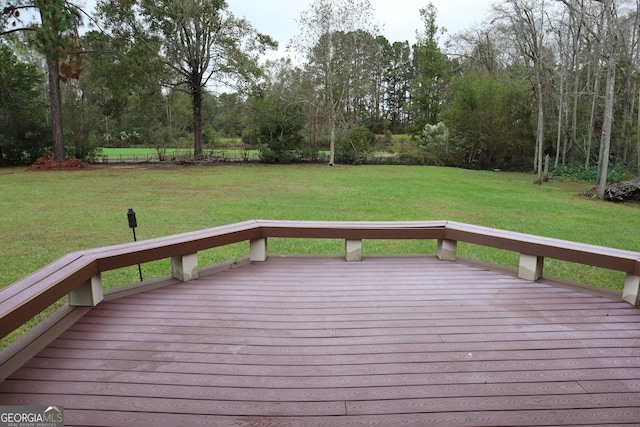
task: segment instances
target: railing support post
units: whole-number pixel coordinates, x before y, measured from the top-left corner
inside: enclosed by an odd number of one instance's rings
[[[457,241],[453,240],[443,239],[439,239],[437,245],[437,255],[440,260],[447,261],[456,261],[457,257]]]
[[[640,306],[640,276],[631,273],[627,273],[623,293],[623,299],[628,302],[635,306]]]
[[[530,255],[522,253],[520,255],[519,273],[518,276],[519,278],[531,281],[535,281],[541,278],[542,276],[544,261],[544,257],[534,255]]]
[[[355,240],[347,239],[345,245],[345,260],[349,262],[360,261],[362,260],[362,240]]]
[[[267,238],[258,238],[260,239],[250,240],[250,261],[264,262],[267,258]]]
[[[69,306],[86,307],[91,307],[95,306],[103,300],[103,288],[100,274],[98,274],[77,287],[69,293]]]
[[[192,254],[177,256],[171,258],[172,276],[177,279],[183,281],[190,281],[198,278],[198,256],[197,252]]]

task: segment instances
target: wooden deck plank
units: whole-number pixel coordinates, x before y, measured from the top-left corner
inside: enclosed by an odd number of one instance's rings
[[[191,306],[191,310],[186,310],[179,304],[148,306],[142,306],[109,305],[105,304],[100,311],[90,312],[86,319],[115,318],[125,319],[164,318],[167,312],[172,313],[171,317],[177,319],[256,319],[268,321],[318,321],[318,317],[324,317],[320,320],[349,321],[391,319],[416,320],[425,319],[454,321],[458,320],[499,318],[505,320],[510,318],[529,319],[526,313],[520,314],[511,310],[467,310],[460,312],[458,304],[447,310],[442,306],[439,310],[431,309],[426,313],[423,307],[392,306],[388,305],[361,309],[353,309],[347,313],[339,309],[274,309],[255,307],[248,312],[245,307],[237,308],[225,306],[205,306]],[[559,311],[555,310],[537,310],[538,320],[546,323],[589,321],[618,321],[635,323],[639,321],[634,310],[622,310],[615,308],[608,310],[575,309]]]
[[[565,395],[555,394],[544,396],[502,396],[498,397],[486,396],[479,398],[469,397],[418,399],[374,400],[347,402],[347,415],[380,415],[435,412],[470,411],[499,411],[508,410],[523,411],[541,409],[550,411],[568,409],[587,409],[600,408],[604,410],[613,411],[617,409],[624,411],[629,408],[634,408],[640,401],[640,393],[609,393],[598,395],[596,399],[593,395]]]
[[[94,396],[66,394],[61,396],[59,392],[54,394],[37,394],[41,401],[56,401],[58,405],[67,408],[72,408],[80,410],[89,410],[97,407],[107,411],[135,411],[155,413],[166,412],[176,414],[257,416],[267,417],[281,415],[302,416],[313,416],[346,415],[345,402],[341,401],[316,402],[280,401],[259,402],[255,401],[228,401],[216,399],[185,399],[178,397],[167,399],[153,398],[142,396],[133,399],[129,396]],[[33,401],[31,395],[14,394],[5,400],[8,405],[28,405]]]
[[[334,337],[399,336],[439,336],[443,341],[478,340],[518,340],[528,337],[532,339],[578,339],[589,336],[603,338],[607,337],[624,338],[637,338],[637,332],[632,329],[621,330],[624,324],[604,324],[573,324],[569,326],[559,325],[493,325],[485,326],[397,327],[392,326],[364,328],[341,328],[331,323],[322,328],[317,325],[315,329],[300,328],[296,329],[266,325],[253,327],[223,326],[171,326],[153,325],[149,326],[84,324],[74,326],[72,331],[120,334],[133,333],[152,335],[157,334],[162,335],[201,336],[205,337],[211,334],[215,336],[260,337],[321,338]]]
[[[577,381],[608,381],[616,378],[623,379],[640,379],[640,368],[611,368],[528,371],[465,372],[437,372],[419,373],[354,375],[332,376],[323,376],[316,371],[317,375],[304,377],[286,376],[265,376],[255,377],[247,375],[211,375],[203,373],[186,373],[139,371],[97,370],[76,370],[71,367],[54,371],[50,369],[39,369],[26,367],[16,372],[12,379],[25,381],[38,380],[120,383],[169,384],[184,384],[211,387],[230,387],[300,389],[322,389],[340,387],[360,387],[420,386],[429,385],[465,384],[534,383]]]
[[[24,367],[59,370],[66,369],[96,371],[120,371],[180,373],[199,373],[205,375],[242,375],[258,377],[297,377],[302,381],[306,378],[314,376],[330,376],[404,375],[438,373],[483,372],[487,373],[507,371],[511,373],[520,371],[537,372],[548,372],[556,370],[613,368],[622,370],[640,368],[639,357],[600,358],[569,360],[544,360],[466,361],[454,360],[446,362],[400,363],[374,363],[351,365],[266,365],[224,364],[212,359],[209,363],[185,362],[172,362],[148,360],[90,360],[35,358],[28,362]]]
[[[0,385],[0,404],[33,404],[51,400],[65,407],[66,425],[300,425],[304,426],[399,425],[471,426],[486,425],[635,425],[640,417],[640,310],[625,303],[542,283],[533,283],[461,263],[442,262],[433,257],[395,257],[347,263],[335,258],[276,258],[101,304]]]
[[[444,343],[419,343],[409,344],[405,343],[389,344],[351,344],[327,346],[323,345],[294,346],[262,345],[249,345],[233,346],[222,344],[196,343],[180,343],[156,341],[100,341],[88,339],[79,340],[60,338],[50,345],[49,348],[72,349],[113,350],[127,350],[140,351],[151,350],[167,352],[203,352],[224,354],[230,352],[246,355],[277,355],[286,354],[303,356],[308,355],[361,355],[395,353],[461,352],[465,351],[480,352],[507,352],[526,351],[549,352],[563,352],[574,350],[603,352],[608,349],[631,350],[640,346],[640,339],[592,339],[545,342],[532,341],[500,342]]]
[[[88,324],[103,325],[113,324],[122,325],[137,325],[146,326],[170,324],[191,327],[212,327],[221,323],[244,328],[256,328],[262,326],[277,328],[311,329],[320,322],[328,326],[339,328],[349,325],[353,328],[370,328],[383,326],[392,327],[426,327],[467,326],[471,320],[477,326],[494,326],[502,324],[513,325],[545,325],[561,323],[565,325],[573,324],[598,323],[610,325],[619,328],[623,325],[639,325],[640,321],[636,316],[603,315],[599,316],[591,316],[589,312],[582,316],[569,317],[551,316],[543,318],[515,317],[506,313],[501,314],[482,312],[478,315],[474,313],[464,313],[460,314],[448,313],[438,316],[427,315],[423,313],[407,311],[403,313],[384,313],[355,316],[338,315],[334,316],[320,315],[267,315],[253,314],[249,317],[245,314],[219,314],[197,310],[177,313],[169,319],[162,313],[137,312],[133,317],[121,312],[102,313],[95,315],[89,314],[84,317],[84,322]]]
[[[359,388],[355,387],[312,389],[300,388],[296,389],[239,387],[217,387],[162,385],[155,384],[149,389],[150,384],[145,384],[59,381],[61,382],[33,380],[28,382],[22,381],[10,381],[2,388],[12,390],[15,395],[38,394],[54,394],[63,387],[67,392],[73,395],[102,396],[146,396],[152,398],[172,398],[179,395],[184,399],[195,399],[237,401],[286,401],[317,402],[379,400],[443,398],[502,396],[506,395],[517,396],[573,395],[584,393],[584,389],[576,382],[518,383],[484,384],[400,386]]]
[[[151,360],[167,362],[192,363],[209,363],[213,361],[217,364],[280,365],[296,364],[306,366],[354,365],[375,363],[380,364],[403,363],[428,363],[451,361],[477,361],[552,360],[603,359],[632,358],[638,355],[638,350],[631,348],[600,349],[596,348],[576,349],[519,351],[515,350],[497,351],[479,351],[463,353],[454,353],[450,351],[434,352],[399,352],[343,355],[339,354],[309,355],[291,354],[288,348],[282,350],[283,354],[259,355],[243,354],[240,347],[227,347],[224,352],[207,351],[193,352],[176,351],[166,352],[161,349],[149,350],[102,350],[98,349],[76,350],[65,348],[49,348],[42,351],[38,356],[49,359],[116,360]]]

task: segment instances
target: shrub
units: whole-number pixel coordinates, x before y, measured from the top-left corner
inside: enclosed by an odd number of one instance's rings
[[[271,146],[264,144],[262,144],[259,150],[260,161],[264,163],[279,164],[286,164],[294,162],[299,157],[296,150],[282,149],[275,149]]]
[[[581,164],[573,164],[575,165],[562,166],[557,168],[552,171],[553,176],[565,179],[583,181],[593,182],[597,181],[597,166],[586,168]],[[628,169],[627,164],[620,164],[610,165],[608,169],[607,180],[608,183],[616,183],[633,178]]]
[[[47,106],[41,98],[40,87],[44,80],[43,76],[39,73],[35,65],[20,62],[7,46],[0,45],[0,166],[25,164],[32,163],[46,152],[51,145],[51,133],[46,117]]]
[[[340,135],[336,140],[336,162],[344,164],[361,164],[365,163],[375,143],[375,136],[370,130],[362,126],[358,126],[351,129],[347,135]]]

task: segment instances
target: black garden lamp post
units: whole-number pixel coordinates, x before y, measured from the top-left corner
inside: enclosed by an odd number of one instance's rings
[[[133,235],[134,241],[137,241],[135,227],[136,229],[137,225],[136,215],[133,209],[129,207],[127,214],[129,228],[131,228],[133,232]],[[138,266],[140,279],[141,283],[143,280],[140,263]]]

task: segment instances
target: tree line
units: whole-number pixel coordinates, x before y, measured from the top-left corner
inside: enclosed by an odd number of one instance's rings
[[[535,170],[541,183],[547,155],[553,167],[578,164],[598,170],[598,183],[605,184],[609,163],[626,164],[630,170],[640,170],[640,102],[637,0],[508,0],[496,2],[483,23],[456,34],[448,34],[438,25],[436,8],[430,3],[418,11],[424,25],[417,29],[417,43],[387,40],[375,25],[370,1],[315,0],[299,18],[300,34],[289,44],[294,57],[262,62],[262,55],[278,43],[231,13],[223,0],[100,0],[91,15],[66,0],[10,0],[0,10],[0,102],[0,163],[9,164],[27,162],[49,150],[57,161],[68,155],[87,157],[99,146],[126,146],[139,144],[161,148],[189,143],[197,158],[220,137],[234,137],[259,148],[265,161],[286,162],[298,158],[317,160],[319,152],[330,151],[329,163],[363,162],[394,135],[410,134],[413,148],[405,153],[407,162],[487,169]],[[91,29],[79,34],[80,23],[92,23]],[[27,22],[24,11],[35,12]]]

